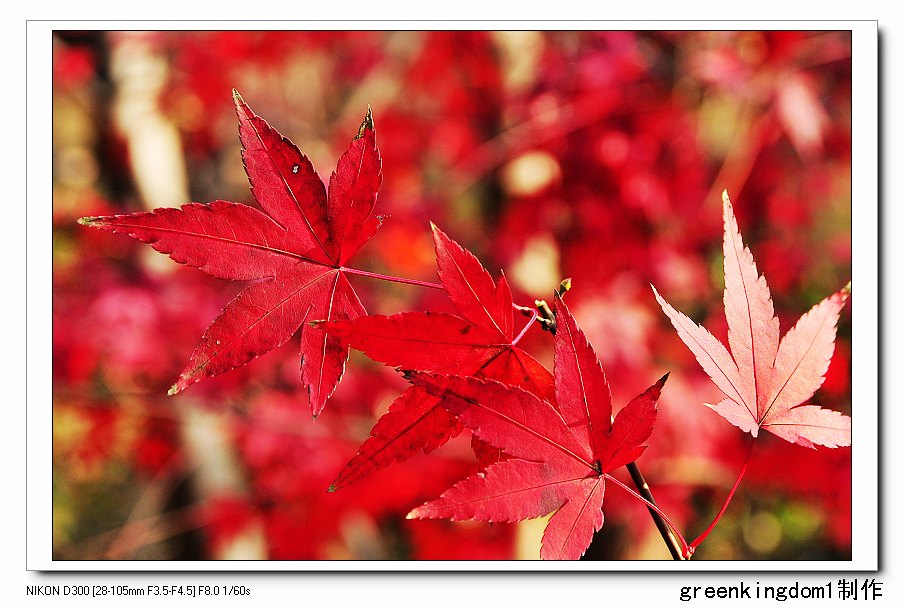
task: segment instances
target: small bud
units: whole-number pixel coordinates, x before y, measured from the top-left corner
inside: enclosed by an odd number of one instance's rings
[[[368,129],[372,130],[375,129],[372,113],[370,105],[368,105],[367,112],[365,117],[354,139],[357,140],[363,137],[366,130]]]
[[[565,293],[571,289],[572,285],[572,279],[569,277],[561,281],[559,286],[556,292],[560,297]]]

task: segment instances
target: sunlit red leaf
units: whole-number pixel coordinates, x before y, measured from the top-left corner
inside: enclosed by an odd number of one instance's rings
[[[374,234],[382,219],[371,215],[381,180],[381,163],[370,109],[349,149],[342,155],[327,190],[308,158],[291,142],[261,118],[235,93],[243,160],[254,197],[264,212],[243,204],[221,201],[132,214],[80,219],[87,226],[122,233],[150,244],[176,261],[223,279],[255,281],[229,303],[207,330],[169,394],[178,393],[194,383],[242,365],[288,341],[300,329],[301,378],[308,391],[313,415],[318,416],[341,378],[348,351],[337,339],[303,323],[312,320],[341,320],[359,317],[366,313],[341,266]]]
[[[568,407],[560,413],[553,405],[525,390],[491,380],[417,372],[406,374],[413,384],[441,400],[444,408],[453,414],[479,438],[513,457],[487,467],[485,471],[457,483],[439,498],[411,511],[407,517],[512,522],[553,514],[545,530],[540,551],[542,559],[578,559],[589,545],[593,535],[603,524],[602,506],[607,473],[638,458],[656,420],[656,403],[667,375],[610,418],[609,385],[592,349],[564,303],[556,297],[557,330],[555,369],[556,393],[561,408],[563,399]],[[605,402],[601,409],[596,405],[601,396]],[[565,396],[576,392],[578,397]]]
[[[512,295],[503,276],[496,283],[475,257],[434,226],[433,230],[439,277],[450,299],[460,314],[408,312],[387,316],[374,315],[347,321],[323,323],[316,325],[377,361],[399,368],[478,377],[521,387],[553,402],[553,382],[550,373],[532,357],[517,346],[517,338],[514,334]],[[376,424],[356,455],[333,483],[332,489],[337,489],[391,463],[408,459],[419,451],[430,452],[458,434],[461,425],[440,406],[437,398],[412,386],[390,406],[389,410]],[[502,457],[499,451],[475,441],[475,451],[483,467]]]

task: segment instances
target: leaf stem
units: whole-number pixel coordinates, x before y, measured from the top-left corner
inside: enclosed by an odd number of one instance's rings
[[[346,273],[368,277],[387,281],[436,289],[445,290],[442,284],[425,281],[409,279],[386,275],[368,271],[344,267],[340,267],[339,270]]]
[[[679,530],[654,502],[652,503],[642,496],[614,477],[607,473],[602,476],[608,480],[616,484],[630,494],[645,504],[650,510],[658,515],[676,535],[681,545],[681,557],[687,559],[693,552],[693,547],[689,547]]]
[[[357,275],[392,282],[417,286],[441,290],[445,290],[443,284],[426,281],[403,278],[353,268],[343,267],[339,267],[339,271],[354,275]],[[514,303],[512,303],[512,307],[525,315],[532,316],[530,321],[515,340],[513,340],[513,345],[517,343],[530,326],[539,316],[536,310],[531,308]],[[88,217],[85,217],[88,221],[93,220]]]
[[[534,309],[527,306],[522,306],[518,304],[513,303],[513,308],[518,311],[525,316],[530,316],[534,313]]]
[[[686,545],[682,547],[667,523],[659,513],[652,508],[652,506],[658,506],[650,488],[643,475],[634,461],[626,465],[628,471],[640,495],[651,505],[648,509],[653,520],[659,532],[671,554],[674,560],[685,560]]]
[[[518,343],[528,330],[531,326],[537,319],[539,315],[537,311],[532,311],[530,320],[528,322],[517,336],[512,340],[511,345],[514,346]]]
[[[707,538],[726,511],[728,506],[734,495],[744,475],[749,464],[756,438],[752,437],[741,470],[735,483],[728,495],[723,505],[713,521],[703,533],[692,542],[691,547],[695,549]]]

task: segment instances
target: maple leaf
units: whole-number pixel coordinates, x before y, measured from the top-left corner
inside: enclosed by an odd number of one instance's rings
[[[229,303],[208,328],[170,392],[170,396],[201,380],[233,369],[287,342],[300,327],[301,378],[308,392],[313,415],[318,416],[342,375],[349,350],[336,339],[303,323],[316,319],[349,319],[367,314],[346,276],[345,262],[377,231],[383,217],[371,215],[382,178],[380,157],[370,108],[349,148],[340,158],[330,178],[329,192],[307,156],[249,108],[234,90],[243,160],[253,196],[264,211],[243,204],[221,201],[204,204],[195,203],[126,215],[81,218],[81,224],[127,235],[144,242],[178,262],[223,279],[254,281]]]
[[[727,398],[715,405],[705,404],[731,423],[756,437],[762,428],[786,440],[809,448],[849,446],[851,442],[851,420],[849,416],[813,405],[803,405],[822,384],[833,352],[837,321],[849,294],[847,287],[826,298],[801,317],[779,342],[779,320],[774,315],[771,295],[764,276],[759,275],[752,255],[743,242],[728,194],[723,192],[724,239],[723,244],[725,286],[723,299],[728,327],[729,350],[703,327],[669,305],[653,287],[655,297],[682,339],[705,371]]]
[[[432,225],[439,279],[460,315],[430,312],[405,312],[389,316],[373,315],[345,321],[315,323],[319,327],[375,360],[397,368],[481,377],[523,387],[537,395],[552,400],[553,383],[551,374],[531,356],[516,345],[521,336],[515,336],[512,295],[504,275],[495,283],[476,257]],[[461,428],[456,419],[439,405],[439,401],[421,388],[414,386],[407,389],[378,421],[356,455],[339,475],[330,489],[335,490],[395,462],[406,460],[419,451],[431,452],[459,433]],[[498,449],[485,447],[478,441],[473,443],[482,466],[500,458]]]
[[[544,559],[578,559],[589,545],[594,533],[601,528],[604,519],[602,507],[608,473],[639,458],[656,421],[656,404],[667,375],[631,401],[612,418],[612,401],[607,379],[593,349],[565,305],[557,295],[556,300],[557,328],[554,365],[556,406],[526,390],[491,380],[418,372],[407,373],[412,383],[441,399],[444,406],[478,437],[513,457],[489,466],[484,472],[460,481],[438,498],[411,511],[407,517],[510,522],[534,518],[553,513],[542,537],[540,556]]]

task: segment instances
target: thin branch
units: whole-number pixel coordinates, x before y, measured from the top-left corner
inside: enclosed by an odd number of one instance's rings
[[[685,560],[684,550],[667,523],[658,512],[652,508],[658,506],[648,484],[640,470],[634,462],[630,462],[627,466],[628,471],[639,493],[650,505],[648,509],[653,520],[659,532],[671,554],[674,560]]]
[[[614,477],[608,474],[603,474],[604,478],[616,484],[630,494],[645,504],[651,512],[655,512],[675,534],[679,538],[681,549],[681,558],[689,558],[693,551],[687,544],[679,529],[675,526],[662,510],[654,503],[652,503],[642,496]]]

